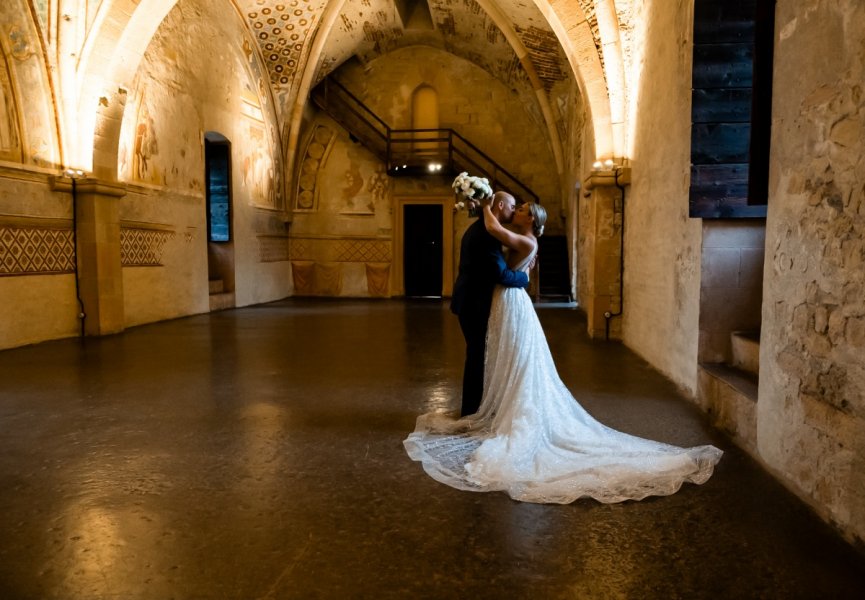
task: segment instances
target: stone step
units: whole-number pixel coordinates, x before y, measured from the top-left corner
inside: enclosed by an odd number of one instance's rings
[[[234,308],[235,304],[235,294],[232,292],[225,292],[221,293],[211,293],[209,297],[210,307],[210,312]]]
[[[224,292],[224,281],[221,279],[210,279],[209,282],[209,294],[213,295],[214,294],[220,294]]]
[[[758,379],[753,373],[723,364],[704,363],[699,365],[697,399],[698,403],[709,415],[713,425],[726,433],[741,447],[751,452],[756,452],[757,439],[756,432],[756,406],[758,391]]]
[[[736,331],[731,334],[732,359],[731,366],[755,375],[759,375],[759,347],[760,331]]]

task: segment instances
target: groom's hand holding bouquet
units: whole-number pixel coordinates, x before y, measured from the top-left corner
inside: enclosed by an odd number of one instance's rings
[[[480,214],[481,203],[489,204],[492,200],[493,194],[492,189],[487,178],[482,178],[468,175],[466,172],[462,172],[455,179],[452,186],[457,196],[456,209],[466,208],[470,216],[474,217]]]

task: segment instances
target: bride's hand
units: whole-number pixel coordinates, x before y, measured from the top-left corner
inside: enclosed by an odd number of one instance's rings
[[[483,218],[487,231],[491,233],[495,237],[501,241],[499,233],[502,229],[501,225],[491,210],[491,203],[487,202],[482,203],[483,209]]]

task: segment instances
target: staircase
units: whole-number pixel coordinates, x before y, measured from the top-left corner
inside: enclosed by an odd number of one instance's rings
[[[209,307],[211,312],[235,307],[235,296],[233,292],[227,291],[225,289],[224,281],[221,279],[211,279],[209,282]]]
[[[392,128],[335,79],[327,77],[312,90],[311,98],[315,104],[349,132],[351,139],[362,144],[385,163],[389,175],[418,177],[432,175],[454,175],[463,171],[487,177],[494,189],[509,192],[520,200],[540,203],[540,199],[533,191],[453,129],[417,129],[397,130]],[[538,271],[538,300],[552,302],[572,302],[566,237],[562,236],[541,236],[540,241]]]
[[[316,105],[347,130],[352,138],[361,143],[385,163],[389,176],[455,175],[463,171],[487,177],[494,189],[507,191],[519,199],[540,203],[538,196],[529,188],[474,145],[452,129],[393,129],[341,84],[328,76],[311,91],[311,98]]]
[[[538,260],[539,300],[549,302],[572,302],[570,275],[566,236],[554,236],[544,235],[539,238]]]
[[[702,408],[710,415],[714,425],[729,435],[739,446],[756,453],[756,405],[758,397],[759,355],[759,331],[740,331],[731,333],[732,360],[728,363],[700,363],[698,371],[698,390],[697,399]]]

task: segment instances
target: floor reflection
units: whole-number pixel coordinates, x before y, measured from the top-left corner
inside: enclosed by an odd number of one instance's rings
[[[402,444],[420,413],[458,411],[465,346],[457,322],[444,305],[387,301],[294,300],[133,328],[120,335],[91,340],[64,340],[0,353],[0,595],[1,599],[78,600],[150,598],[419,598],[730,597],[865,597],[865,562],[760,468],[730,446],[711,481],[668,497],[614,506],[579,501],[567,506],[518,504],[503,494],[462,492],[434,481],[407,457]],[[597,400],[594,406],[662,427],[673,443],[724,442],[665,380],[620,345],[591,343],[573,312],[544,308],[542,318],[556,362],[576,397]]]

